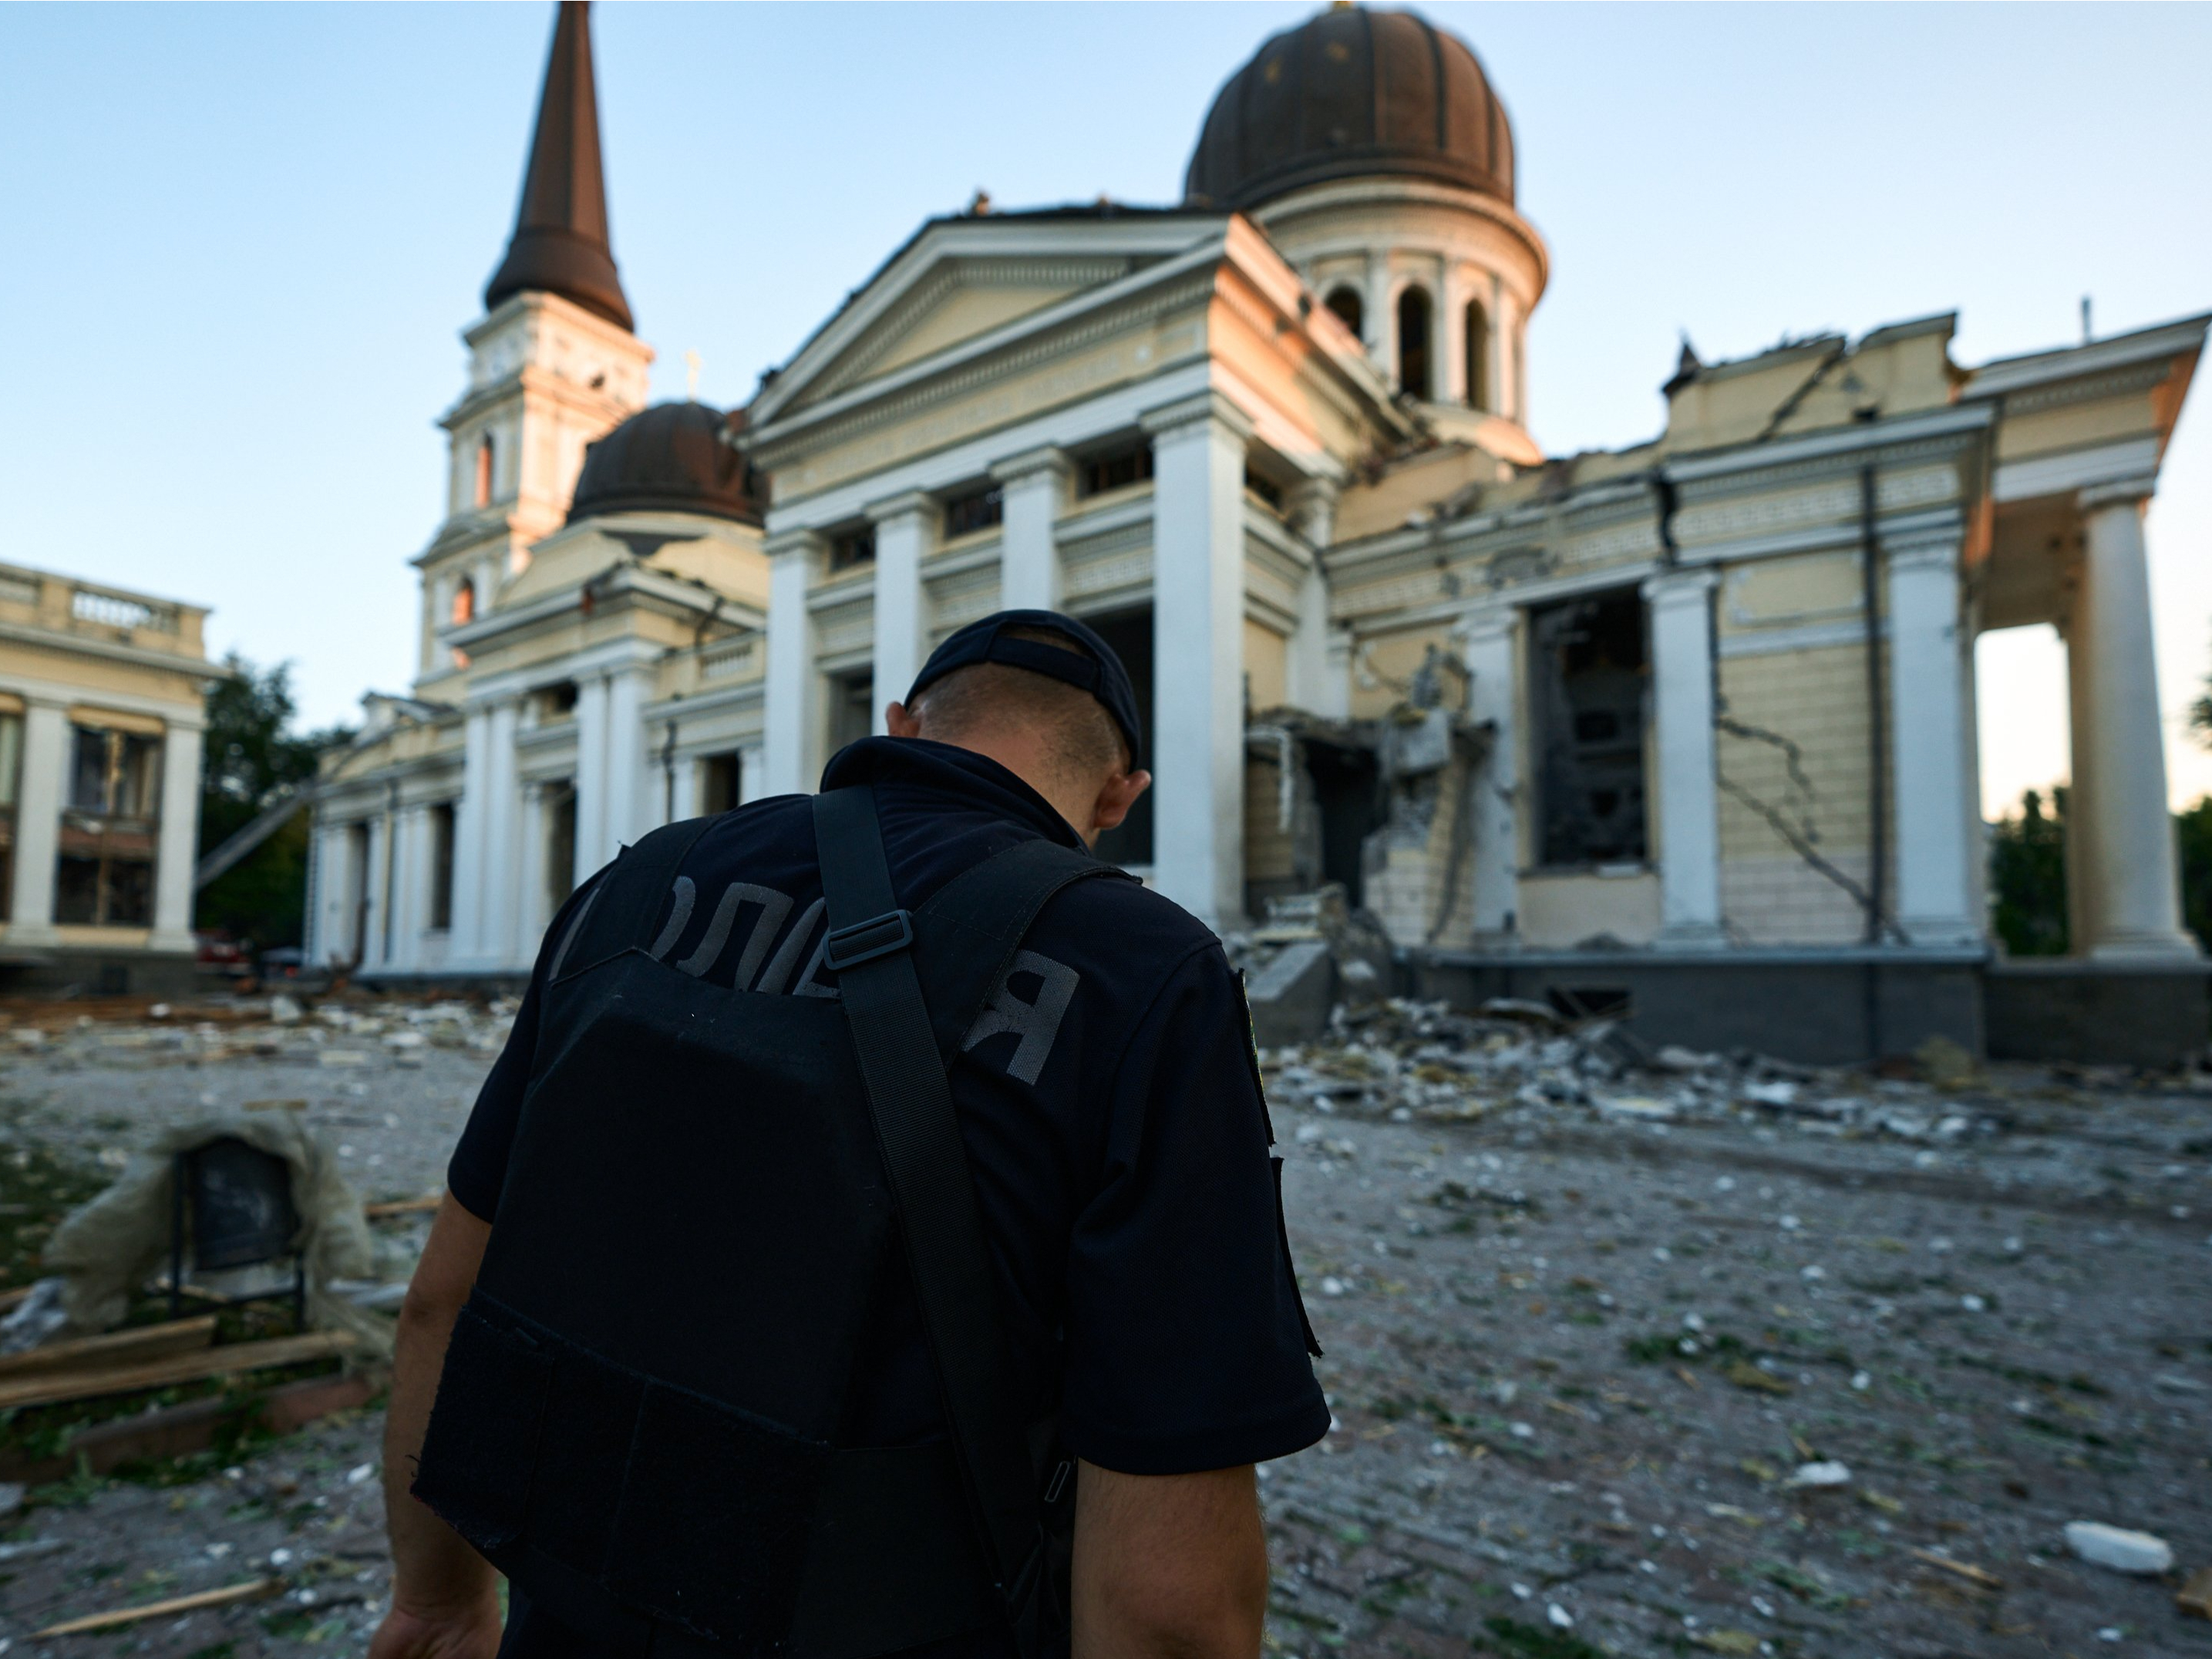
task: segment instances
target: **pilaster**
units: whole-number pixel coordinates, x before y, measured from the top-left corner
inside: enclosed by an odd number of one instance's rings
[[[1327,718],[1346,719],[1349,715],[1348,641],[1330,626],[1328,590],[1322,552],[1332,544],[1339,484],[1334,479],[1313,478],[1298,486],[1288,502],[1290,518],[1314,556],[1299,587],[1297,623],[1289,641],[1286,665],[1286,695],[1291,705]]]
[[[1710,567],[1664,572],[1644,583],[1644,592],[1650,613],[1657,747],[1662,926],[1658,942],[1673,948],[1718,948],[1726,942],[1721,922],[1713,679],[1712,597],[1717,575]]]
[[[1489,604],[1470,611],[1455,629],[1470,678],[1468,714],[1474,723],[1489,727],[1490,750],[1472,785],[1472,942],[1479,949],[1509,949],[1517,943],[1517,883],[1520,858],[1520,785],[1518,659],[1519,612],[1510,605]]]
[[[1156,733],[1154,886],[1217,930],[1237,925],[1243,918],[1243,472],[1252,422],[1219,392],[1209,392],[1146,413],[1140,420],[1153,442],[1153,532]]]
[[[1972,864],[1976,850],[1967,837],[1967,672],[1962,653],[1959,539],[1948,535],[1886,549],[1888,580],[1890,726],[1894,793],[1898,922],[1908,939],[1917,945],[1964,945],[1981,943],[1984,932],[1975,917]]]

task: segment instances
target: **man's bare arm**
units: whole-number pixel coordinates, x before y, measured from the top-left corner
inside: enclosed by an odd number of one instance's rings
[[[447,1195],[440,1209],[400,1313],[384,1447],[384,1485],[393,1563],[392,1606],[372,1644],[369,1659],[490,1659],[499,1645],[501,1628],[495,1572],[476,1551],[412,1496],[410,1491],[455,1320],[474,1284],[491,1229]]]
[[[1259,1651],[1267,1589],[1266,1546],[1251,1465],[1181,1476],[1135,1476],[1085,1464],[1080,1465],[1074,1534],[1073,1601],[1074,1659],[1254,1659]]]

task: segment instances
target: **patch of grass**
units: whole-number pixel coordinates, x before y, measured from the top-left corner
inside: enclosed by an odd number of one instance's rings
[[[262,1629],[273,1638],[284,1639],[303,1637],[318,1621],[317,1612],[305,1607],[286,1607],[262,1615],[258,1621]]]
[[[234,1640],[226,1640],[208,1644],[193,1650],[185,1656],[185,1659],[233,1659],[238,1644]]]

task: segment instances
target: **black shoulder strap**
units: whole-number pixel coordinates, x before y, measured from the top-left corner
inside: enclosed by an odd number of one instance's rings
[[[1014,1397],[1000,1303],[942,1058],[914,960],[914,916],[896,903],[871,788],[862,786],[823,793],[814,799],[815,832],[830,921],[823,962],[836,971],[963,1474],[998,1592],[1027,1649],[1036,1632],[1030,1613],[1042,1565],[1036,1479],[1026,1445],[1023,1408]],[[927,908],[1002,940],[1006,960],[1043,901],[1069,881],[1109,870],[1032,854],[986,878],[978,873],[1012,856],[1018,848],[957,879],[941,902]],[[996,917],[982,914],[993,902],[1003,908]]]
[[[580,906],[548,967],[547,980],[592,966],[645,940],[658,917],[661,898],[670,891],[684,860],[714,819],[701,817],[659,827],[619,853],[616,860],[597,877],[597,884]]]

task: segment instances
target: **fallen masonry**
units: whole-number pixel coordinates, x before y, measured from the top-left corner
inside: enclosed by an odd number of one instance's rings
[[[2212,1655],[2212,1318],[2201,1290],[2212,1260],[2212,1101],[2201,1074],[1965,1066],[1936,1053],[1886,1075],[1626,1047],[1613,1030],[1529,1003],[1467,1012],[1377,1000],[1331,1017],[1319,1040],[1263,1051],[1297,1273],[1326,1356],[1317,1364],[1335,1423],[1321,1445],[1261,1471],[1273,1566],[1269,1650],[1313,1659],[1345,1654],[1928,1656]],[[504,1010],[424,1017],[423,1006],[369,1000],[218,1019],[220,1043],[174,1044],[172,1022],[41,1012],[42,1042],[1,1038],[0,1262],[17,1286],[36,1276],[37,1231],[113,1174],[113,1160],[165,1124],[261,1101],[329,1136],[360,1196],[375,1205],[379,1279],[396,1283],[423,1233],[445,1157],[495,1047]],[[214,1450],[30,1486],[0,1524],[0,1638],[273,1580],[267,1595],[146,1619],[119,1632],[150,1656],[361,1652],[387,1594],[374,1404]],[[2172,1567],[2137,1575],[2077,1556],[2068,1528],[2080,1522],[2156,1540]]]

